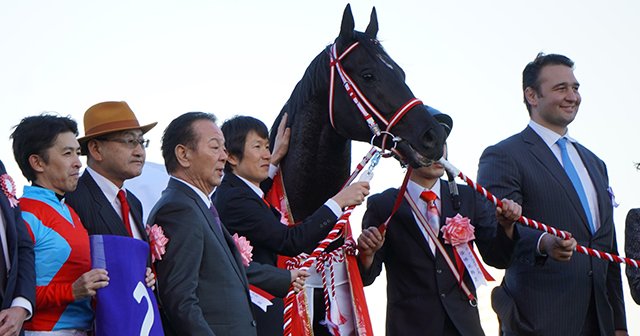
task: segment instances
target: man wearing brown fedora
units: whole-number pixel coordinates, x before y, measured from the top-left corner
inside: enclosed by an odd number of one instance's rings
[[[84,123],[85,135],[78,139],[82,154],[87,156],[87,167],[78,182],[76,190],[66,195],[66,202],[75,209],[89,235],[115,235],[135,238],[149,243],[142,214],[142,204],[134,194],[124,188],[124,181],[140,175],[145,162],[147,142],[143,136],[158,123],[156,122],[145,125],[139,123],[134,113],[126,102],[109,101],[95,104],[84,113]],[[149,288],[155,285],[155,278],[150,267],[146,267],[146,283]]]
[[[143,135],[155,126],[156,122],[142,126],[127,103],[114,101],[95,104],[84,113],[84,123],[85,135],[78,139],[82,150],[82,154],[87,155],[87,167],[80,179],[76,190],[67,196],[67,202],[77,211],[89,234],[104,234],[126,236],[148,241],[142,215],[142,205],[137,197],[123,187],[124,181],[140,175],[146,156],[145,149],[149,141],[144,139]]]

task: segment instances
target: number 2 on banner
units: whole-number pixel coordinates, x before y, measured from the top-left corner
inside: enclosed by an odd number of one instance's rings
[[[148,336],[150,332],[152,326],[154,322],[154,313],[153,308],[146,286],[141,282],[139,282],[133,292],[133,296],[136,300],[139,305],[144,297],[147,303],[147,311],[143,322],[140,331],[140,336]]]

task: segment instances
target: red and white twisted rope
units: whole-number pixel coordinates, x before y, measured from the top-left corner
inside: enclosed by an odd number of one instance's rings
[[[479,193],[483,195],[497,207],[502,207],[502,202],[490,192],[486,189],[472,180],[450,163],[444,159],[440,159],[440,163],[442,163],[446,170],[465,181],[468,185]],[[612,262],[621,263],[626,265],[630,265],[636,268],[640,268],[640,261],[597,250],[577,244],[576,249],[577,252]],[[560,230],[537,221],[521,216],[517,221],[527,226],[534,228],[565,239],[569,239],[573,236],[569,232]]]
[[[343,213],[325,239],[323,239],[305,261],[301,264],[299,268],[307,271],[311,266],[325,251],[328,245],[340,237],[345,225],[348,225],[348,220],[355,206],[349,206]],[[379,159],[379,155],[376,148],[372,147],[356,167],[342,188],[351,184],[372,158],[376,155],[369,169],[361,178],[361,180],[370,180],[372,176],[372,169],[377,163]],[[291,286],[285,299],[284,316],[284,336],[292,336],[292,326],[293,310],[296,294]]]

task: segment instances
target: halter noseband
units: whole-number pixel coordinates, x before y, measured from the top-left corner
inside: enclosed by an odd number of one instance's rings
[[[349,46],[339,57],[337,54],[337,48],[335,43],[330,46],[329,54],[331,59],[330,66],[329,108],[329,116],[332,127],[336,130],[334,119],[333,107],[334,95],[335,72],[337,71],[347,93],[362,115],[373,135],[371,141],[372,146],[375,138],[382,135],[383,136],[381,148],[384,152],[387,138],[391,136],[394,146],[403,139],[394,135],[390,132],[391,128],[399,122],[409,110],[417,105],[422,104],[422,101],[416,98],[412,98],[397,110],[389,121],[374,107],[344,70],[340,62],[344,57],[359,45],[358,41]],[[382,132],[381,129],[366,108],[374,115],[387,127]]]

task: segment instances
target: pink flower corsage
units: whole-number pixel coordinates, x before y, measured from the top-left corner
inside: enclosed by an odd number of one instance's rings
[[[252,261],[252,250],[253,248],[250,243],[246,238],[236,233],[232,236],[237,248],[240,253],[242,258],[242,262],[245,267],[248,267],[250,262]]]
[[[146,230],[149,238],[152,260],[153,263],[157,260],[161,260],[166,251],[166,245],[170,240],[165,236],[162,228],[156,224],[151,225],[153,226],[146,225]]]
[[[474,227],[470,223],[469,217],[462,217],[459,213],[455,217],[451,218],[446,218],[445,223],[447,224],[441,228],[446,243],[456,246],[467,243],[475,239],[474,231]]]
[[[16,188],[15,183],[11,177],[7,173],[0,175],[0,186],[3,192],[6,196],[9,202],[11,207],[14,208],[18,205],[19,201],[17,200],[16,193]]]

